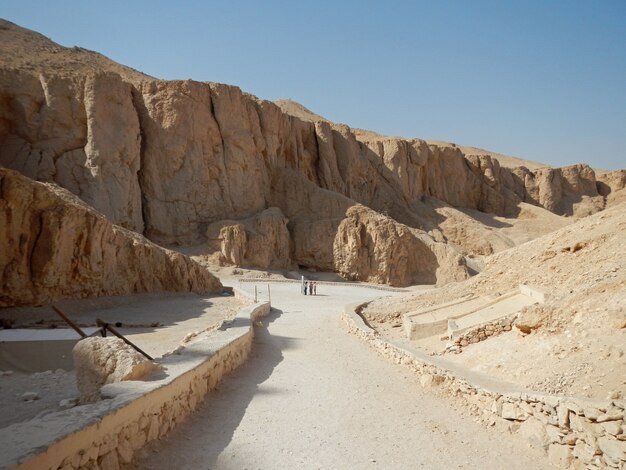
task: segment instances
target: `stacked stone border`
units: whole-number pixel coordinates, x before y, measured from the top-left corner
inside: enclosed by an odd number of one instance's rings
[[[67,470],[90,469],[113,470],[132,461],[134,453],[149,442],[164,436],[196,409],[208,393],[215,388],[225,375],[245,362],[251,349],[254,332],[252,323],[270,312],[270,303],[259,303],[242,308],[233,320],[224,324],[221,329],[207,337],[158,360],[166,369],[167,376],[153,381],[129,381],[106,385],[100,390],[104,400],[92,404],[80,406],[61,412],[56,412],[34,420],[14,424],[0,430],[0,468],[26,470]]]
[[[626,469],[626,427],[624,423],[626,400],[596,400],[552,395],[520,389],[510,384],[477,378],[468,378],[446,369],[441,358],[418,354],[382,337],[365,323],[358,313],[364,304],[351,304],[344,309],[342,320],[347,330],[367,343],[383,356],[408,368],[419,376],[420,384],[424,387],[437,387],[442,394],[457,397],[465,401],[472,413],[480,416],[482,421],[489,425],[500,425],[524,439],[532,446],[547,452],[550,463],[558,468],[590,469],[603,468]]]
[[[491,337],[494,337],[511,330],[515,321],[519,315],[519,311],[513,314],[490,322],[484,323],[470,329],[454,339],[444,352],[460,353],[464,347],[483,341]]]
[[[316,283],[322,285],[328,285],[349,286],[367,288],[377,290],[395,292],[408,292],[408,290],[401,288],[397,288],[381,285],[375,285],[363,283],[333,281],[319,281],[312,279],[305,279],[305,281],[313,280]],[[241,283],[287,283],[300,284],[302,280],[282,279],[260,278],[241,278],[237,281]]]

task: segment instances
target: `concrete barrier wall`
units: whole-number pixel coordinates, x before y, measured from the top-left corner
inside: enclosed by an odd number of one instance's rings
[[[67,411],[54,413],[27,422],[15,424],[0,430],[0,468],[27,470],[69,470],[86,468],[115,469],[131,461],[135,452],[149,442],[164,436],[194,410],[227,373],[241,365],[247,358],[252,345],[253,333],[252,322],[270,312],[270,304],[264,303],[244,307],[229,324],[229,328],[218,331],[205,340],[201,340],[157,361],[166,367],[166,377],[151,381],[127,381],[103,386],[101,393],[105,400],[89,405],[78,406]]]
[[[355,305],[345,307],[342,319],[348,331],[362,339],[383,356],[398,364],[402,364],[418,375],[422,386],[435,388],[442,394],[461,398],[473,414],[479,417],[480,421],[489,426],[496,426],[501,430],[515,433],[530,445],[545,451],[551,464],[558,468],[626,468],[626,433],[625,420],[626,399],[606,400],[593,400],[574,397],[558,396],[526,390],[491,380],[468,380],[441,366],[435,358],[418,357],[416,353],[383,338],[374,330],[368,327],[355,311]]]
[[[541,303],[546,303],[548,295],[546,291],[538,287],[531,286],[523,284],[520,284],[519,289],[520,289],[520,293],[529,297],[536,300]]]

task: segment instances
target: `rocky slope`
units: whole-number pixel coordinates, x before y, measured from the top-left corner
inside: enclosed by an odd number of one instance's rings
[[[222,287],[219,281],[205,269],[184,255],[161,248],[140,235],[113,224],[71,193],[55,185],[36,182],[13,171],[0,168],[0,307],[40,304],[60,299],[159,291],[221,292]]]
[[[626,268],[623,261],[626,257],[626,245],[623,240],[623,231],[626,227],[626,203],[621,203],[602,212],[583,219],[545,236],[488,257],[485,268],[480,274],[464,282],[454,283],[424,294],[374,301],[364,311],[370,322],[381,327],[400,323],[402,314],[437,304],[449,302],[471,294],[485,295],[508,292],[523,283],[543,288],[549,297],[546,303],[528,307],[517,321],[519,327],[508,333],[465,348],[462,354],[450,358],[473,368],[524,386],[549,392],[603,398],[612,391],[626,397],[626,360]]]
[[[57,184],[73,192],[117,224],[144,235],[157,243],[185,245],[207,243],[207,228],[212,224],[258,217],[269,207],[279,208],[287,222],[289,251],[281,238],[271,242],[283,246],[281,258],[270,261],[272,268],[294,264],[317,269],[336,269],[352,278],[405,285],[423,279],[444,283],[468,276],[456,247],[445,243],[456,237],[424,201],[433,197],[445,205],[511,216],[517,215],[521,201],[540,206],[557,214],[584,215],[603,209],[606,195],[599,193],[594,170],[583,164],[560,169],[504,168],[488,154],[466,155],[456,146],[431,144],[419,139],[392,138],[359,132],[323,120],[312,122],[285,114],[276,104],[255,98],[232,86],[190,81],[157,81],[93,53],[65,48],[8,22],[0,23],[2,66],[0,70],[0,165],[17,170],[31,178]],[[397,251],[372,250],[370,240],[380,240],[394,232]],[[357,225],[342,222],[352,207],[359,215]],[[400,256],[404,275],[389,274],[387,266],[396,264]],[[401,254],[412,252],[416,244],[427,248],[419,257]],[[265,266],[267,257],[243,257],[250,262]],[[369,235],[356,237],[356,225],[361,226]],[[377,212],[389,217],[379,224]],[[472,252],[471,246],[463,246],[462,252]],[[336,240],[354,236],[348,243]],[[314,229],[315,241],[307,230]]]

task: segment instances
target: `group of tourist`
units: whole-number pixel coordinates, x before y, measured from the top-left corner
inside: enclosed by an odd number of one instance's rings
[[[303,285],[303,291],[304,295],[316,295],[317,287],[317,282],[313,281],[305,281]]]

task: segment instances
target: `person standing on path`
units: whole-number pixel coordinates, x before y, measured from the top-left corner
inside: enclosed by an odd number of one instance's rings
[[[313,284],[313,295],[316,295],[317,286],[317,282],[314,281],[312,284]]]
[[[304,286],[304,295],[307,295],[308,281],[305,281]]]

